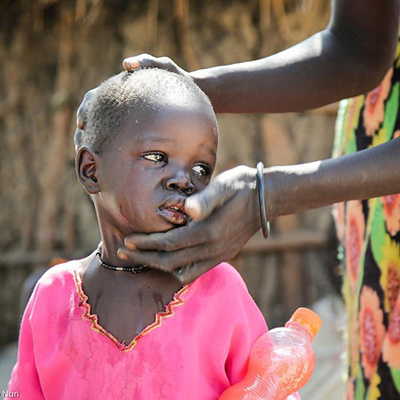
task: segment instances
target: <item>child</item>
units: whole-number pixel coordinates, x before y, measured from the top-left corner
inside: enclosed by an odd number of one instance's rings
[[[126,236],[139,232],[164,232],[188,222],[183,206],[187,197],[205,187],[209,182],[215,166],[218,136],[217,122],[209,100],[193,82],[173,73],[155,69],[145,69],[132,73],[122,73],[107,80],[98,89],[88,114],[88,123],[77,144],[76,166],[78,179],[94,202],[102,240],[100,247],[86,259],[73,261],[52,268],[39,281],[26,308],[21,326],[18,361],[13,371],[9,391],[19,390],[21,398],[29,400],[98,399],[138,400],[147,399],[217,400],[226,388],[242,379],[246,370],[246,362],[254,341],[267,330],[263,317],[248,293],[245,284],[234,268],[224,262],[185,287],[172,275],[143,266],[131,265],[116,255]]]

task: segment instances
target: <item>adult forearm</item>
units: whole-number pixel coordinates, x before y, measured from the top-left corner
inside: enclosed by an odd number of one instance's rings
[[[274,216],[297,213],[309,209],[321,207],[343,201],[372,198],[391,194],[400,193],[400,139],[395,139],[387,143],[343,157],[299,165],[269,168],[265,170],[265,183],[267,188],[266,203],[270,208],[270,215]]]
[[[376,86],[384,74],[380,71],[371,67],[367,58],[363,59],[363,55],[352,52],[351,46],[347,46],[334,31],[325,31],[317,34],[296,46],[285,51],[263,59],[242,63],[211,68],[191,73],[196,82],[210,97],[216,112],[228,112],[267,113],[297,111],[314,108],[366,92]]]
[[[296,111],[318,107],[344,98],[351,97],[369,91],[378,85],[392,62],[396,46],[398,34],[399,0],[354,0],[350,2],[343,0],[332,1],[333,8],[331,21],[327,29],[280,53],[258,60],[200,70],[190,73],[196,82],[210,97],[217,112],[283,112]]]
[[[306,41],[285,51],[263,59],[218,67],[197,71],[191,74],[197,83],[209,96],[216,112],[248,113],[277,112],[288,112],[309,109],[333,102],[339,99],[352,96],[364,91],[365,86],[364,82],[369,82],[368,71],[357,70],[355,57],[344,50],[340,50],[341,44],[327,38],[332,33],[322,32],[310,38]],[[337,64],[337,54],[341,54],[341,62]]]

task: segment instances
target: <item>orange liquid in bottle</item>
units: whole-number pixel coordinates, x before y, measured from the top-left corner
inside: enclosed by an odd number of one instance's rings
[[[283,400],[304,386],[311,376],[315,366],[315,358],[311,343],[321,324],[319,317],[309,309],[298,309],[284,328],[276,328],[266,333],[259,338],[254,345],[250,355],[247,374],[244,379],[226,390],[218,400]]]

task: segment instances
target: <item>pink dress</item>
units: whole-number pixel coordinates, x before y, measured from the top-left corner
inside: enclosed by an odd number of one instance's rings
[[[97,316],[91,314],[78,272],[79,260],[53,267],[41,278],[32,295],[25,311],[20,332],[18,361],[14,368],[9,386],[9,392],[18,391],[22,400],[87,400],[102,399],[131,400],[217,400],[226,388],[242,379],[245,373],[248,356],[255,340],[267,330],[264,318],[249,294],[244,282],[236,270],[228,264],[222,263],[179,291],[163,312],[156,314],[155,322],[148,326],[128,344],[121,343],[97,322]],[[295,394],[291,400],[300,398]]]

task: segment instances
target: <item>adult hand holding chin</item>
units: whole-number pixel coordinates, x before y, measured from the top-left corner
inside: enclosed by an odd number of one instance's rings
[[[194,219],[185,226],[174,229],[164,233],[144,234],[131,235],[125,239],[125,247],[121,247],[118,252],[121,258],[131,260],[135,265],[140,264],[172,273],[184,284],[192,282],[202,274],[223,261],[227,261],[233,258],[260,227],[260,217],[256,186],[256,169],[244,166],[240,166],[224,172],[217,176],[205,190],[192,196],[186,201],[185,211]]]

